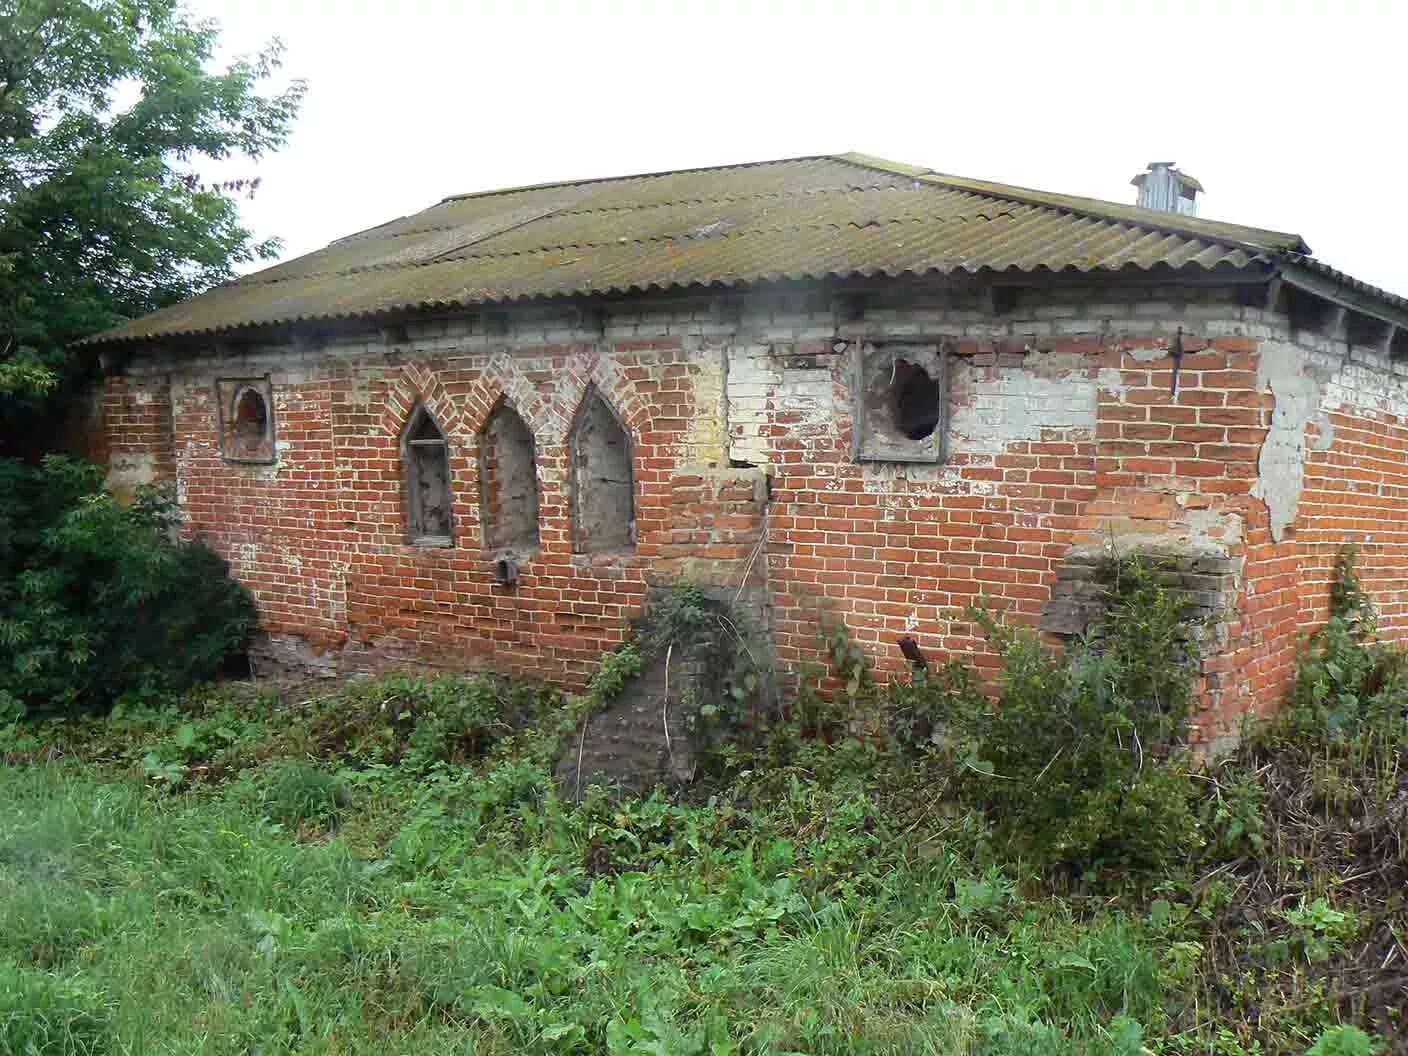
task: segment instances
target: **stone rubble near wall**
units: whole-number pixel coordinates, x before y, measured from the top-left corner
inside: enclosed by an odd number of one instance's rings
[[[699,682],[703,674],[700,661],[677,652],[669,662],[669,697],[666,705],[666,657],[658,656],[622,690],[617,700],[606,710],[587,719],[571,737],[564,737],[554,776],[560,796],[576,801],[592,785],[616,786],[640,794],[660,784],[676,785],[693,780],[696,764],[696,749],[681,710],[681,690]]]
[[[641,793],[661,784],[672,787],[693,781],[701,747],[700,730],[691,726],[684,711],[688,703],[717,699],[728,659],[715,628],[707,627],[680,635],[671,646],[646,659],[641,673],[627,683],[605,710],[586,717],[573,736],[563,738],[553,777],[562,797],[577,800],[594,784]],[[705,601],[716,612],[727,615],[734,606],[726,591],[715,591]],[[651,590],[651,607],[659,604],[667,587]],[[648,620],[639,629],[648,630]]]

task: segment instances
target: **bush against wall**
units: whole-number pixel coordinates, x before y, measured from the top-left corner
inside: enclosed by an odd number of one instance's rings
[[[90,711],[105,708],[120,698],[171,693],[218,674],[231,655],[241,650],[255,623],[255,609],[246,591],[229,578],[224,562],[210,549],[197,543],[171,541],[170,506],[151,493],[129,508],[102,492],[100,468],[53,455],[36,466],[0,459],[0,718],[9,713]]]
[[[883,689],[896,737],[936,760],[956,799],[987,814],[998,836],[1036,862],[1083,871],[1104,866],[1159,867],[1197,845],[1195,819],[1181,740],[1192,696],[1197,628],[1186,621],[1185,598],[1164,582],[1164,571],[1149,559],[1113,556],[1100,571],[1107,610],[1086,635],[1061,652],[1048,648],[1032,632],[1005,624],[983,609],[969,611],[1003,659],[995,690],[985,693],[973,673],[957,662]]]

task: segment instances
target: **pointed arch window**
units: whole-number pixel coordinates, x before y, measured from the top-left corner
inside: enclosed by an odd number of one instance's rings
[[[533,435],[521,417],[507,400],[500,400],[484,426],[480,440],[480,500],[484,547],[494,550],[531,550],[539,546],[539,513],[535,443]]]
[[[402,437],[402,460],[407,517],[407,537],[415,545],[448,546],[453,542],[448,444],[443,433],[425,406],[420,404],[412,415]]]
[[[570,438],[574,549],[583,553],[628,549],[635,544],[634,496],[631,446],[628,434],[611,408],[594,389],[589,389],[577,414]]]

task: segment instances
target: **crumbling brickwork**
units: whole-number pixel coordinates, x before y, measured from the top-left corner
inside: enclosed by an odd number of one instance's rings
[[[1343,335],[1297,332],[1277,309],[1246,306],[1235,287],[1109,283],[1031,288],[998,311],[978,283],[891,281],[856,295],[808,284],[728,296],[650,296],[580,307],[539,305],[409,322],[388,332],[349,326],[238,346],[141,350],[107,386],[114,481],[142,472],[177,479],[186,532],[215,544],[257,596],[268,654],[332,671],[412,661],[538,675],[579,685],[642,610],[650,584],[680,578],[747,589],[785,672],[823,658],[820,623],[839,618],[885,671],[904,668],[895,639],[910,634],[927,654],[996,662],[963,614],[968,603],[998,604],[1016,621],[1068,634],[1074,571],[1099,546],[1142,547],[1180,559],[1214,619],[1194,736],[1210,741],[1229,732],[1243,710],[1275,701],[1290,674],[1295,635],[1324,618],[1333,553],[1348,537],[1361,545],[1365,583],[1380,605],[1387,634],[1408,636],[1408,472],[1408,388],[1401,365]],[[454,543],[420,547],[407,540],[401,435],[418,406],[427,407],[447,440]],[[216,377],[271,375],[278,448],[272,465],[237,464],[221,457],[213,392]],[[517,546],[517,582],[496,583],[493,559],[508,536],[527,542],[528,502],[480,491],[500,479],[495,412],[510,405],[530,437],[536,480],[536,546]],[[889,366],[907,417],[867,459],[856,381],[874,348],[905,349]],[[935,394],[943,399],[941,458],[901,461],[907,437],[921,444]],[[1181,329],[1177,388],[1171,353]]]

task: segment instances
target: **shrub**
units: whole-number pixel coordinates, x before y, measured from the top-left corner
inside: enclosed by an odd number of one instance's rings
[[[171,541],[170,506],[151,493],[127,508],[102,491],[98,467],[53,455],[37,467],[0,459],[0,683],[0,712],[68,712],[104,710],[121,697],[172,694],[218,674],[230,656],[240,650],[255,624],[255,609],[245,590],[230,579],[220,557],[202,544]]]
[[[1032,633],[1004,625],[986,611],[971,612],[1003,658],[997,695],[985,698],[965,675],[945,668],[936,679],[911,684],[893,694],[910,730],[929,735],[956,766],[956,794],[987,812],[1000,834],[1045,864],[1157,866],[1198,843],[1189,783],[1178,760],[1179,740],[1191,698],[1193,631],[1183,618],[1181,597],[1162,583],[1160,569],[1138,558],[1111,559],[1101,571],[1108,605],[1104,618],[1062,655],[1047,649]]]
[[[480,756],[542,704],[541,695],[531,690],[514,691],[488,676],[394,674],[377,679],[351,683],[327,700],[312,724],[313,738],[319,749],[369,760],[398,762],[423,770],[442,761],[462,761]]]
[[[1274,737],[1308,746],[1351,743],[1365,734],[1388,733],[1391,739],[1400,732],[1408,715],[1408,682],[1403,651],[1373,639],[1378,621],[1372,604],[1363,591],[1355,568],[1356,552],[1348,545],[1339,552],[1331,587],[1331,607],[1329,621],[1311,637],[1298,655],[1297,675],[1289,704],[1274,727]]]
[[[95,1056],[108,1050],[109,1010],[101,995],[77,981],[60,979],[46,972],[24,968],[0,961],[0,1051],[28,1056]]]

